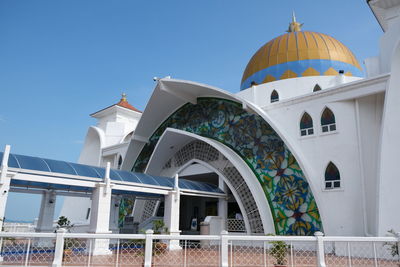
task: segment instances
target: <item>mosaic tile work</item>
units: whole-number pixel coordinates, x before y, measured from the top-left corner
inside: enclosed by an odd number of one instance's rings
[[[162,124],[149,139],[149,143],[145,145],[135,163],[133,169],[137,172],[143,172],[158,141],[166,128],[175,128],[193,133],[219,141],[234,150],[251,168],[261,184],[267,198],[275,224],[276,235],[311,235],[316,231],[322,230],[322,225],[317,205],[307,181],[297,161],[279,136],[261,116],[249,113],[242,109],[241,104],[227,100],[212,98],[199,98],[196,105],[188,103],[180,108],[167,119]]]

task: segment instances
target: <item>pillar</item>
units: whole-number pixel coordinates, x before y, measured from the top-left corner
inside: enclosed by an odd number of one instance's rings
[[[0,172],[1,170],[0,177],[0,231],[3,231],[3,226],[5,211],[6,206],[8,197],[8,193],[10,188],[10,182],[11,178],[7,175],[8,165],[8,161],[10,150],[10,146],[6,145],[3,155],[2,161],[0,167]],[[2,262],[4,257],[0,255],[0,262]],[[0,243],[0,250],[2,250],[2,243]]]
[[[56,192],[53,190],[46,190],[42,193],[42,197],[39,215],[36,227],[36,232],[53,232],[54,230],[53,228],[54,218],[56,199]]]
[[[178,174],[175,177],[175,183],[174,190],[170,191],[165,197],[164,217],[164,221],[165,225],[168,229],[171,236],[175,235],[179,236],[181,231],[179,229],[180,195],[180,191],[178,185]],[[176,250],[181,248],[179,244],[179,240],[170,240],[168,246],[168,250]]]
[[[112,193],[111,189],[111,185],[109,176],[110,168],[110,162],[107,163],[106,173],[104,181],[97,184],[93,191],[92,195],[91,214],[89,232],[94,233],[98,233],[105,234],[112,233],[109,230],[110,210]],[[92,255],[107,255],[112,253],[109,249],[109,239],[96,239],[91,241],[91,251]]]
[[[222,222],[221,220],[223,230],[227,230],[227,226],[228,208],[228,202],[227,198],[219,198],[218,201],[218,216],[222,218]],[[226,193],[227,189],[227,187],[223,180],[223,179],[220,175],[219,178],[219,187],[222,191]]]
[[[111,203],[109,220],[110,230],[114,233],[119,233],[119,227],[118,223],[119,215],[119,207],[121,199],[121,197],[113,195],[111,199]]]
[[[9,191],[10,187],[10,182],[11,178],[7,175],[8,165],[8,161],[10,150],[10,146],[6,145],[0,167],[1,172],[0,175],[0,231],[2,231],[3,227],[3,223],[7,201]]]

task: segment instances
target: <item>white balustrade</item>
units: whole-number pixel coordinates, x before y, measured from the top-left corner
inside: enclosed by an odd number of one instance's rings
[[[34,265],[47,266],[148,266],[180,266],[184,267],[197,266],[233,267],[238,266],[276,266],[281,265],[293,267],[320,266],[399,266],[399,246],[400,239],[396,237],[329,237],[317,232],[315,236],[271,236],[231,235],[225,231],[219,235],[154,235],[150,230],[144,234],[95,234],[69,233],[61,230],[56,233],[40,233],[0,232],[1,252],[1,265],[28,266]],[[92,253],[92,247],[97,240],[108,240],[110,254],[98,256]],[[169,250],[168,245],[170,240],[175,240],[183,248],[179,250]],[[44,239],[48,242],[38,242]]]

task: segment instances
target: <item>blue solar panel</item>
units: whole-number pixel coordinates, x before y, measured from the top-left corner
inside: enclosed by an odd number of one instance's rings
[[[26,156],[24,155],[10,154],[8,162],[8,167],[56,173],[60,174],[77,175],[85,177],[88,177],[104,179],[105,173],[105,168],[67,162],[49,159],[44,159],[37,157]],[[116,181],[121,181],[158,186],[162,186],[172,188],[174,187],[174,178],[157,176],[120,170],[110,170],[110,179]],[[91,189],[87,187],[83,187],[57,184],[25,181],[17,180],[12,180],[12,185],[63,190],[82,191],[91,191]],[[183,179],[179,179],[179,188],[207,192],[214,192],[223,193],[217,186],[201,182]],[[0,160],[3,156],[3,152],[0,152]]]

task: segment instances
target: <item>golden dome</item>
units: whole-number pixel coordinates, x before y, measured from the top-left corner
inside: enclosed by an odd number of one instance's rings
[[[345,75],[352,76],[362,77],[362,70],[357,60],[351,51],[339,41],[332,37],[321,33],[306,31],[300,31],[300,24],[294,20],[289,26],[289,32],[278,37],[270,41],[260,48],[254,55],[249,62],[244,72],[241,84],[241,90],[248,88],[253,84],[259,84],[282,79],[307,76],[334,75],[338,75],[339,71],[343,70]]]

